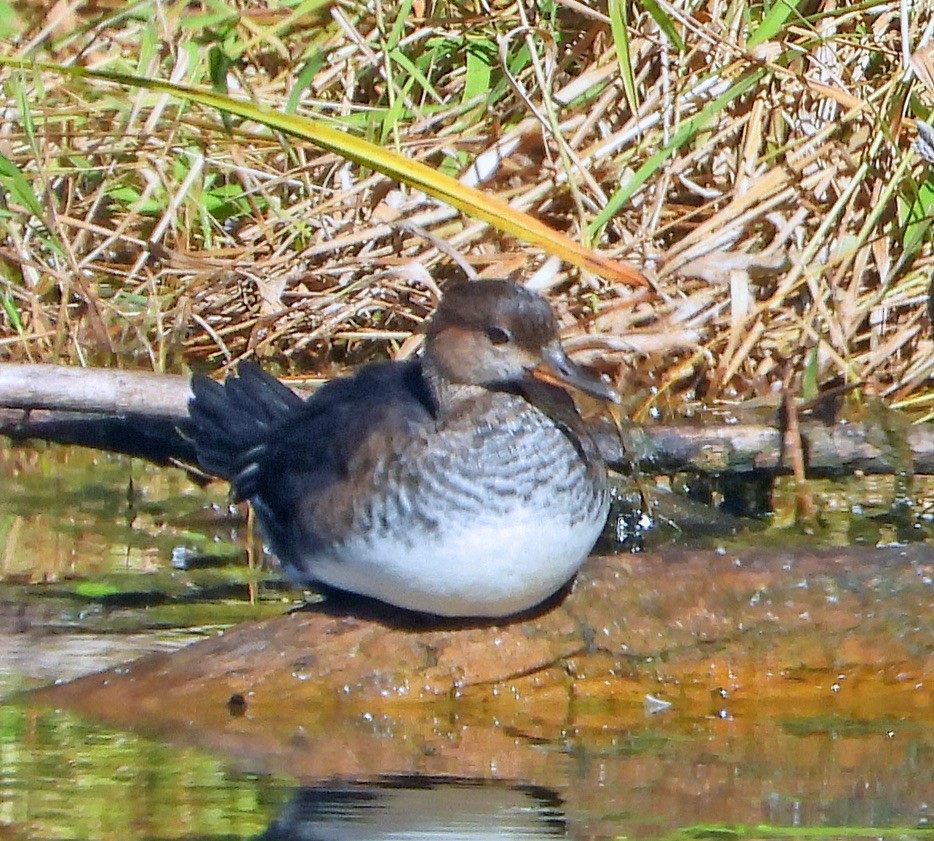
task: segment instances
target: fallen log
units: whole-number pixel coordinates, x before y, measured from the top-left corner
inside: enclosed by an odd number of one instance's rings
[[[11,409],[43,409],[119,415],[127,413],[149,416],[187,418],[187,402],[190,396],[187,377],[154,373],[64,366],[49,364],[26,364],[0,363],[0,407]]]
[[[191,394],[187,377],[115,370],[72,368],[54,365],[0,363],[0,434],[18,442],[33,439],[84,446],[136,456],[158,463],[193,467],[197,464],[188,434],[187,402]],[[789,446],[777,424],[689,424],[616,427],[605,419],[594,424],[601,438],[601,447],[612,466],[627,473],[634,468],[649,476],[687,472],[717,476],[728,474],[790,473]],[[905,426],[904,431],[881,430],[876,423],[810,422],[801,424],[803,452],[808,476],[838,477],[856,473],[881,474],[903,473],[934,474],[934,429],[929,425]]]
[[[69,445],[76,445],[143,458],[159,465],[177,465],[190,471],[196,468],[197,460],[188,433],[188,400],[191,396],[188,377],[106,369],[81,368],[44,364],[20,364],[2,363],[0,367],[0,433],[15,441],[40,440]]]

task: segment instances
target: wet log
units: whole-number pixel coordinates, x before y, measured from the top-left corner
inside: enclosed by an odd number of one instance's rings
[[[187,436],[189,385],[187,377],[139,372],[0,363],[0,433],[16,441],[32,439],[87,446],[142,457],[160,464],[195,465],[194,453]],[[635,467],[644,474],[659,475],[687,472],[711,475],[790,472],[790,446],[777,424],[750,424],[625,426],[618,431],[608,420],[594,422],[609,463],[626,473]],[[854,473],[885,474],[908,472],[934,475],[934,428],[930,425],[904,426],[904,430],[885,430],[875,423],[838,423],[805,422],[801,424],[804,458],[809,476],[846,476]]]
[[[270,619],[246,623],[172,653],[157,653],[126,665],[41,691],[34,700],[116,725],[269,763],[269,769],[312,780],[398,773],[462,774],[468,769],[555,784],[555,752],[541,745],[587,742],[599,757],[628,753],[615,740],[628,731],[646,728],[645,715],[670,704],[663,728],[681,720],[694,739],[703,723],[737,721],[726,733],[734,751],[738,734],[760,722],[880,722],[881,731],[920,732],[934,720],[934,645],[930,617],[934,548],[921,544],[822,550],[782,548],[694,552],[675,549],[589,559],[571,590],[531,614],[490,624],[419,616],[350,596]],[[892,738],[870,742],[876,752]],[[761,751],[760,730],[751,742]]]
[[[739,474],[763,471],[784,474],[791,473],[791,441],[784,440],[779,427],[765,424],[697,425],[658,425],[623,431],[624,446],[631,459],[643,473],[658,475],[686,472],[714,475]],[[934,474],[934,428],[930,425],[907,426],[903,434],[881,430],[872,423],[850,423],[841,421],[831,424],[812,422],[800,424],[807,476],[840,477],[860,472],[867,474],[888,474],[908,472],[921,475]]]

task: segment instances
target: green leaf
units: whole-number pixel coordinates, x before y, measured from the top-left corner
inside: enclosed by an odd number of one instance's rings
[[[471,101],[489,91],[490,87],[492,69],[490,61],[490,55],[495,53],[495,47],[491,42],[485,41],[482,48],[476,44],[468,45],[465,58],[466,77],[461,102],[465,103]]]
[[[426,92],[438,103],[442,103],[443,99],[434,88],[431,82],[413,62],[408,57],[405,53],[398,49],[391,51],[390,56],[391,60],[409,73],[411,77],[417,80],[422,89]]]
[[[672,19],[661,8],[655,0],[642,0],[642,5],[659,27],[662,32],[666,35],[679,52],[684,52],[686,48],[685,44],[679,33]]]
[[[902,205],[901,220],[904,228],[902,236],[903,251],[907,254],[913,253],[926,238],[932,223],[932,212],[934,212],[934,182],[927,180],[918,187],[911,203]]]
[[[409,19],[412,13],[412,9],[414,0],[403,0],[399,7],[398,13],[395,21],[386,41],[386,50],[392,52],[397,48],[402,38],[406,23]]]
[[[220,0],[207,0],[206,5],[209,11],[199,14],[183,15],[180,21],[180,28],[198,32],[225,24],[230,24],[239,19],[239,11]]]
[[[33,190],[31,185],[18,167],[0,152],[0,183],[7,191],[16,203],[26,208],[29,212],[40,220],[44,220],[44,208]]]
[[[298,137],[365,167],[371,168],[424,192],[474,218],[482,221],[505,233],[537,246],[572,264],[606,278],[637,286],[647,286],[645,278],[631,266],[598,254],[565,234],[514,208],[502,199],[461,183],[423,163],[409,159],[339,129],[320,120],[293,114],[208,90],[106,70],[93,70],[76,65],[65,66],[0,57],[0,64],[55,73],[73,78],[95,79],[172,95],[186,101],[199,103]],[[760,76],[754,76],[746,84],[751,85]]]
[[[209,49],[209,73],[213,90],[217,92],[227,94],[228,90],[227,75],[232,63],[228,55],[219,47],[215,45]]]
[[[151,197],[142,202],[142,194],[134,188],[128,185],[111,188],[107,193],[114,200],[131,207],[137,212],[144,215],[154,215],[160,213],[164,208],[164,202]]]
[[[295,113],[302,94],[311,84],[318,72],[325,64],[328,53],[324,50],[318,50],[304,65],[295,80],[289,94],[285,108],[287,113]]]
[[[150,20],[142,27],[140,32],[137,50],[137,72],[144,72],[155,58],[157,49],[160,44],[160,40],[156,31],[155,21]]]
[[[402,119],[404,114],[409,113],[406,104],[406,100],[409,93],[415,82],[415,76],[409,76],[406,80],[401,90],[394,100],[391,106],[384,114],[382,120],[380,140],[381,145],[384,144],[391,133],[398,128],[399,123]]]
[[[209,74],[211,81],[212,87],[216,92],[224,94],[228,93],[228,86],[227,75],[232,63],[226,52],[217,45],[212,45],[208,53]],[[232,122],[229,114],[223,114],[222,118],[225,128],[228,132],[232,130]]]
[[[782,29],[791,15],[797,11],[797,7],[800,0],[775,0],[774,4],[758,26],[750,35],[747,41],[747,48],[752,48],[760,44],[773,39]]]
[[[20,314],[16,306],[15,300],[9,295],[4,295],[0,300],[4,311],[15,330],[21,335],[25,332]]]
[[[819,348],[815,345],[808,354],[807,362],[802,374],[801,391],[800,396],[803,400],[808,401],[815,399],[819,393]]]
[[[22,33],[23,29],[23,22],[17,14],[13,6],[4,0],[0,0],[0,38],[7,39]]]
[[[21,117],[22,126],[33,149],[37,148],[35,129],[35,123],[32,112],[32,99],[26,91],[20,79],[17,79],[12,82],[14,94]],[[41,102],[41,93],[38,98]]]
[[[757,84],[767,72],[763,69],[759,69],[737,82],[719,97],[706,105],[701,111],[681,124],[669,144],[648,158],[624,186],[610,197],[606,206],[588,227],[588,234],[590,238],[616,214],[637,191],[662,165],[672,154],[691,139],[708,124],[711,119],[733,100]]]
[[[630,46],[625,14],[625,7],[622,0],[609,0],[608,9],[611,22],[611,28],[625,96],[631,113],[637,113],[639,105],[637,90],[632,66]]]

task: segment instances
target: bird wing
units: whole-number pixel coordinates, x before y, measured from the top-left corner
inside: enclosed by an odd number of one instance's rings
[[[251,500],[268,513],[267,519],[291,519],[301,499],[348,479],[355,465],[399,434],[408,435],[434,421],[434,406],[422,376],[420,361],[378,363],[365,367],[355,375],[331,381],[305,400],[251,362],[241,363],[236,376],[222,384],[200,375],[193,377],[190,410],[194,428],[193,438],[202,469],[231,481],[238,498]]]

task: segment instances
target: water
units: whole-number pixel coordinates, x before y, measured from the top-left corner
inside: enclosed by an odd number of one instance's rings
[[[840,679],[809,668],[807,648],[793,677],[810,693],[734,698],[726,688],[697,699],[690,684],[668,709],[620,697],[573,698],[574,686],[507,705],[488,700],[388,706],[372,712],[360,707],[296,708],[281,696],[281,720],[265,719],[251,697],[210,710],[210,726],[159,725],[159,707],[172,708],[175,697],[152,690],[148,713],[100,709],[84,716],[22,691],[215,635],[231,623],[283,614],[299,600],[257,554],[245,552],[241,529],[227,517],[223,488],[196,489],[183,475],[120,459],[54,449],[0,451],[0,814],[0,839],[434,839],[643,838],[724,839],[781,836],[934,838],[934,690],[933,627],[915,607],[903,634],[906,686],[897,670],[874,675],[868,650],[864,673],[850,665],[861,652],[848,651]],[[776,625],[772,636],[756,637],[764,658],[792,644],[791,632]]]
[[[341,779],[304,780],[255,767],[248,758],[217,755],[95,725],[62,711],[34,711],[26,704],[0,707],[0,837],[73,839],[256,838],[423,839],[470,838],[718,838],[780,836],[861,837],[931,837],[932,731],[900,722],[859,728],[845,721],[792,721],[773,725],[745,721],[645,722],[636,727],[618,728],[609,719],[598,734],[578,731],[550,741],[517,734],[511,758],[499,757],[504,769],[488,768],[486,776],[461,777],[411,773],[368,777]],[[461,740],[488,739],[496,724],[459,728]],[[369,737],[370,750],[380,750],[380,738]]]
[[[200,751],[172,748],[144,737],[97,726],[65,712],[31,710],[28,705],[8,704],[0,707],[0,837],[53,839],[246,838],[262,832],[276,813],[290,782],[242,772]]]
[[[155,469],[139,462],[83,450],[39,446],[0,450],[0,687],[0,694],[57,679],[67,679],[159,649],[177,647],[238,621],[277,615],[301,600],[262,560],[256,561],[245,551],[237,529],[240,521],[228,510],[224,489],[218,485],[201,491],[179,471]]]

